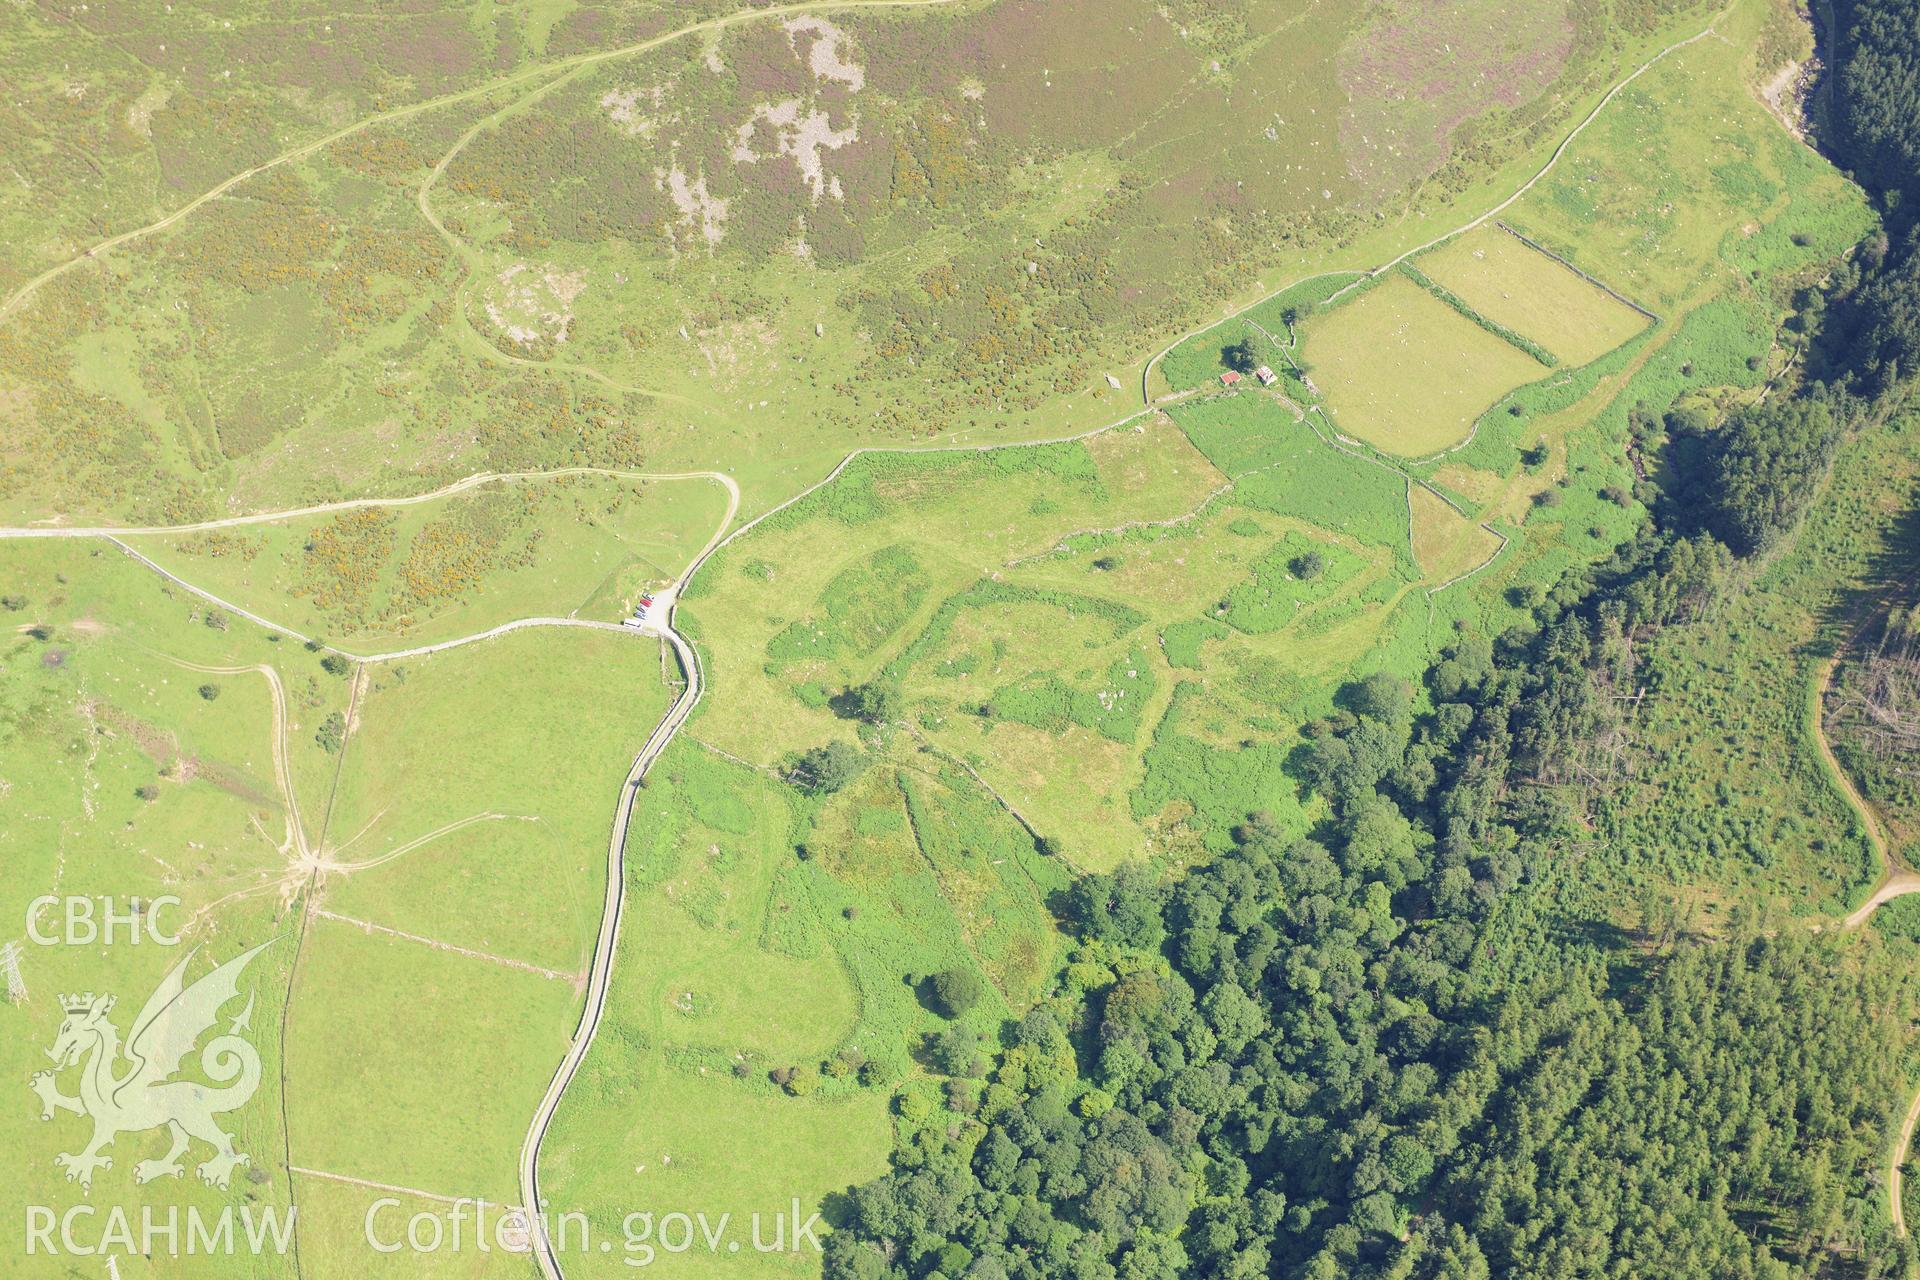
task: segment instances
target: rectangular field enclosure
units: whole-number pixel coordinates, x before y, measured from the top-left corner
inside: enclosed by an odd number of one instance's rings
[[[1420,270],[1489,319],[1532,340],[1569,366],[1588,363],[1633,337],[1648,323],[1647,317],[1555,259],[1535,249],[1500,227],[1482,226],[1417,259]]]
[[[1533,357],[1464,316],[1401,274],[1392,274],[1353,300],[1303,325],[1303,344],[1309,370],[1341,432],[1406,458],[1424,456],[1464,441],[1477,417],[1510,390],[1546,375],[1547,369]]]

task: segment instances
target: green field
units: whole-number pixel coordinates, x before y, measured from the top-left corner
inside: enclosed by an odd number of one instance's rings
[[[1621,301],[1498,227],[1482,226],[1417,259],[1419,270],[1490,320],[1533,339],[1565,364],[1582,365],[1603,355],[1645,328],[1651,321]]]
[[[335,1175],[421,1189],[439,1197],[484,1197],[498,1205],[517,1201],[516,1148],[572,1027],[577,1003],[567,985],[407,940],[368,934],[357,927],[322,918],[309,923],[291,993],[286,1045],[288,1150],[293,1164]],[[367,1247],[353,1239],[340,1262],[349,1266]],[[378,1193],[362,1191],[362,1202],[370,1206]]]
[[[348,870],[324,887],[322,907],[342,914],[572,975],[583,969],[599,917],[608,809],[637,750],[678,690],[664,685],[662,645],[650,636],[570,629],[534,629],[420,659],[371,668],[335,784],[325,843],[331,860]],[[515,730],[509,734],[477,733],[468,721],[476,697]],[[547,904],[538,914],[515,909],[530,899]]]
[[[256,1026],[285,1024],[288,1040],[260,1046],[276,1085],[234,1116],[236,1138],[256,1170],[230,1194],[261,1203],[287,1202],[286,1167],[511,1201],[514,1150],[578,1009],[575,981],[597,922],[605,820],[599,813],[667,699],[657,641],[594,631],[527,632],[370,674],[340,748],[321,746],[326,720],[350,701],[349,685],[304,648],[219,612],[108,547],[69,542],[7,546],[4,594],[37,620],[13,642],[41,675],[36,687],[13,680],[8,756],[54,765],[3,770],[20,820],[7,823],[8,838],[22,844],[20,902],[45,891],[183,898],[170,925],[226,957],[242,939],[279,939],[262,962]],[[24,972],[46,994],[111,984],[133,1002],[159,978],[157,966],[179,952],[116,948],[128,963],[64,973],[85,952],[56,948],[30,956]],[[526,726],[532,736],[475,735],[466,725],[470,698],[488,689],[497,713]],[[129,1172],[149,1143],[133,1135],[117,1144],[110,1194],[138,1199]],[[275,743],[276,703],[255,664],[271,666],[285,692],[285,740]],[[572,914],[526,913],[518,905],[563,886]],[[79,791],[58,780],[61,760],[87,760]],[[313,891],[300,840],[327,866]],[[460,827],[463,817],[510,812],[513,818]],[[49,1185],[36,1192],[57,1205],[75,1192]],[[123,835],[104,841],[91,834],[105,818]],[[229,1194],[209,1191],[192,1202],[217,1206]],[[529,1036],[530,1015],[548,1028]]]
[[[1746,87],[1747,47],[1768,16],[1757,6],[1739,6],[1719,27],[1728,39],[1701,41],[1675,52],[1625,90],[1568,149],[1558,166],[1503,217],[1511,225],[1653,311],[1667,315],[1716,288],[1728,266],[1773,272],[1803,269],[1865,233],[1873,218],[1861,192],[1769,120]],[[1694,121],[1729,121],[1733,128],[1699,129]]]
[[[1164,419],[1098,435],[1080,443],[978,454],[871,456],[858,461],[834,483],[734,542],[707,564],[689,587],[688,601],[697,601],[696,637],[707,652],[713,680],[731,691],[704,707],[696,731],[717,745],[759,764],[851,730],[818,698],[795,690],[837,692],[876,675],[920,632],[945,599],[1022,557],[1040,554],[1071,532],[1139,519],[1180,517],[1205,500],[1224,478]]]
[[[1336,449],[1266,398],[1234,396],[1173,408],[1172,417],[1068,446],[1008,451],[991,471],[969,456],[887,459],[884,469],[860,463],[803,505],[749,532],[702,570],[688,593],[713,678],[742,693],[704,705],[692,728],[703,740],[757,763],[778,763],[832,740],[888,754],[913,746],[968,774],[1079,867],[1107,868],[1134,856],[1189,855],[1197,832],[1232,812],[1164,801],[1186,736],[1285,754],[1305,719],[1357,663],[1406,663],[1417,653],[1416,566],[1405,477]],[[871,682],[899,688],[899,725],[872,730],[843,708],[846,690]],[[1441,568],[1480,551],[1471,523],[1428,536],[1449,549]],[[981,558],[955,563],[952,520],[969,520]],[[1303,822],[1299,799],[1273,779],[1268,806]],[[1179,695],[1185,672],[1203,671],[1215,692],[1201,701]],[[1248,773],[1272,763],[1264,754],[1242,764]],[[1192,632],[1204,623],[1218,646]]]
[[[1486,564],[1500,549],[1502,540],[1483,524],[1475,522],[1435,492],[1421,484],[1409,488],[1413,551],[1415,559],[1428,579],[1447,583]]]
[[[1546,372],[1535,358],[1466,318],[1401,275],[1391,275],[1303,327],[1301,358],[1341,432],[1403,457],[1425,456],[1464,442],[1480,414],[1507,393]]]
[[[428,658],[372,668],[357,708],[330,805],[287,1025],[290,1145],[297,1166],[336,1175],[507,1204],[517,1199],[516,1156],[524,1128],[574,1025],[603,895],[605,817],[634,753],[667,705],[658,641],[622,634],[566,631],[523,632]],[[476,735],[464,723],[476,697],[517,733]],[[418,1140],[368,1139],[411,1132]]]
[[[475,1245],[472,1213],[464,1220],[462,1248],[445,1247],[429,1254],[404,1248],[408,1221],[417,1214],[442,1215],[443,1231],[450,1205],[410,1193],[378,1191],[308,1175],[294,1175],[298,1203],[303,1258],[348,1260],[349,1274],[385,1280],[389,1277],[422,1277],[426,1280],[525,1280],[527,1257],[498,1248],[483,1252]],[[375,1210],[372,1232],[383,1245],[397,1243],[404,1246],[389,1254],[367,1247],[369,1211],[382,1199],[392,1202]],[[490,1229],[500,1220],[498,1208],[490,1205],[486,1218]],[[135,1274],[123,1267],[123,1276]]]

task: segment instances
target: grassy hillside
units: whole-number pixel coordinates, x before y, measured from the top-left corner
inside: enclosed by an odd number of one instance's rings
[[[0,851],[12,854],[15,918],[41,893],[178,894],[200,965],[267,938],[251,1025],[269,1082],[231,1121],[254,1166],[226,1190],[131,1180],[158,1135],[124,1136],[92,1202],[300,1205],[299,1257],[242,1258],[209,1275],[521,1274],[500,1256],[370,1256],[360,1215],[389,1188],[409,1213],[467,1195],[512,1202],[528,1123],[577,1026],[602,920],[608,831],[630,764],[688,685],[671,645],[638,631],[535,627],[403,661],[350,660],[549,616],[608,622],[689,567],[730,509],[716,481],[531,475],[417,503],[272,516],[290,506],[420,494],[477,471],[728,472],[745,490],[733,535],[699,566],[669,622],[696,648],[701,699],[634,794],[606,1015],[540,1149],[542,1194],[618,1243],[627,1213],[821,1211],[841,1230],[824,1264],[837,1276],[1265,1274],[1328,1277],[1518,1274],[1537,1226],[1540,1272],[1632,1257],[1731,1259],[1714,1275],[1862,1274],[1898,1255],[1869,1193],[1909,1038],[1911,911],[1897,903],[1871,941],[1809,931],[1861,902],[1882,867],[1814,729],[1906,841],[1914,799],[1872,709],[1887,701],[1867,649],[1906,557],[1912,421],[1836,409],[1804,458],[1770,436],[1816,393],[1823,300],[1860,272],[1874,208],[1755,94],[1804,35],[1780,6],[1485,0],[1439,5],[948,3],[757,11],[637,4],[418,5],[380,15],[8,11],[0,20],[12,170],[48,176],[0,192],[17,259],[0,268],[0,516],[12,526],[268,518],[176,532],[103,537],[0,540]],[[111,989],[136,1006],[166,955],[36,949],[7,1061],[36,1070],[67,990]],[[37,1204],[81,1199],[51,1163],[83,1126],[1,1115]],[[660,1255],[668,1271],[819,1275],[812,1251]],[[1704,539],[1827,462],[1734,553]],[[566,1259],[569,1276],[626,1272],[619,1246]],[[1664,1186],[1687,1227],[1644,1220]],[[128,1257],[127,1275],[200,1274]],[[1584,1201],[1563,1174],[1603,1167]]]

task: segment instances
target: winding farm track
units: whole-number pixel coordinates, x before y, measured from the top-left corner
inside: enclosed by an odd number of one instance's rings
[[[1920,875],[1898,861],[1881,820],[1840,763],[1825,733],[1823,706],[1839,663],[1838,653],[1820,663],[1812,688],[1810,712],[1813,737],[1823,762],[1845,798],[1861,820],[1871,845],[1881,861],[1881,876],[1871,895],[1842,921],[1842,929],[1849,932],[1862,927],[1881,905],[1901,897],[1920,892]],[[1903,1164],[1920,1120],[1920,1092],[1916,1092],[1907,1110],[1902,1127],[1889,1156],[1887,1184],[1890,1216],[1897,1235],[1904,1239],[1908,1234],[1903,1205]]]
[[[691,646],[672,627],[671,610],[662,634],[673,646],[688,680],[684,689],[638,753],[621,789],[609,843],[601,925],[588,973],[586,1001],[567,1052],[550,1081],[531,1122],[521,1150],[518,1168],[520,1194],[533,1252],[546,1280],[563,1280],[560,1262],[547,1231],[539,1187],[539,1154],[565,1092],[590,1049],[606,1006],[624,902],[625,845],[633,807],[645,774],[664,751],[699,700],[701,689],[699,662]]]
[[[171,526],[33,526],[0,528],[0,540],[95,538],[106,540],[169,582],[273,632],[365,662],[380,662],[444,651],[534,626],[576,626],[658,637],[672,646],[687,683],[636,755],[621,788],[609,841],[603,912],[586,981],[586,1001],[567,1050],[537,1108],[520,1152],[518,1175],[531,1245],[546,1280],[565,1280],[540,1210],[538,1156],[563,1096],[590,1049],[605,1010],[623,908],[626,834],[641,781],[686,721],[705,691],[698,651],[673,627],[681,591],[708,559],[731,541],[834,481],[861,456],[878,453],[970,452],[1078,441],[1119,428],[1153,411],[1144,408],[1103,426],[1048,439],[974,445],[855,449],[816,483],[735,528],[742,492],[732,476],[718,471],[655,473],[599,468],[568,468],[547,472],[480,473],[420,495],[331,502]],[[665,593],[665,615],[655,627],[636,629],[615,623],[563,618],[525,618],[445,641],[375,654],[354,654],[327,644],[219,597],[169,571],[122,541],[125,537],[184,534],[227,529],[372,506],[403,507],[450,496],[489,483],[589,474],[644,481],[709,480],[721,484],[728,494],[728,507],[714,532]],[[277,674],[263,666],[270,681],[277,683]]]
[[[448,497],[487,484],[588,475],[642,482],[708,480],[719,484],[727,493],[727,507],[714,533],[692,563],[696,567],[717,547],[736,517],[741,503],[741,489],[731,475],[717,471],[657,473],[593,467],[573,467],[544,472],[478,473],[429,492],[411,496],[338,501],[171,526],[119,527],[24,526],[0,528],[0,539],[101,538],[163,578],[222,609],[290,639],[363,662],[381,662],[423,656],[471,644],[530,627],[573,627],[620,631],[632,630],[618,623],[562,617],[532,617],[511,620],[488,629],[439,642],[368,654],[354,652],[322,641],[223,598],[172,572],[124,541],[126,537],[180,535],[283,521],[314,515],[373,507],[405,507]]]
[[[1910,870],[1888,865],[1883,872],[1881,880],[1867,900],[1844,919],[1843,927],[1848,930],[1856,929],[1865,923],[1877,908],[1896,899],[1920,892],[1920,875]]]
[[[1838,666],[1839,656],[1835,655],[1824,660],[1817,669],[1811,695],[1810,715],[1812,734],[1823,763],[1845,799],[1861,821],[1869,842],[1881,865],[1881,873],[1873,891],[1863,903],[1842,920],[1842,929],[1850,931],[1863,926],[1877,908],[1895,899],[1920,892],[1920,875],[1903,864],[1896,854],[1878,815],[1842,766],[1826,735],[1822,708]]]
[[[66,526],[52,523],[0,528],[0,539],[71,537],[120,537],[188,534],[285,521],[294,518],[370,507],[385,508],[406,507],[454,495],[490,483],[593,475],[640,481],[714,480],[729,491],[732,504],[728,519],[741,501],[739,487],[730,474],[718,471],[648,472],[599,467],[579,466],[540,471],[479,472],[436,489],[411,496],[346,499],[291,508],[164,526]]]
[[[1920,876],[1898,859],[1880,818],[1841,765],[1825,733],[1823,705],[1840,661],[1837,653],[1820,663],[1812,687],[1810,713],[1813,737],[1824,764],[1861,821],[1883,869],[1875,889],[1862,904],[1842,920],[1843,931],[1860,929],[1880,906],[1895,899],[1920,892]],[[1908,1230],[1904,1214],[1902,1168],[1920,1120],[1920,1090],[1910,1102],[1899,1134],[1889,1156],[1887,1184],[1890,1216],[1898,1237],[1907,1238]]]

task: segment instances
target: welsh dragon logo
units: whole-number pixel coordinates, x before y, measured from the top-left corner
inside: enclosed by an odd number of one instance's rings
[[[116,1003],[112,996],[83,995],[63,997],[64,1020],[48,1055],[57,1065],[32,1077],[31,1086],[43,1104],[42,1120],[51,1120],[58,1110],[93,1119],[93,1138],[79,1154],[59,1154],[54,1161],[87,1190],[97,1169],[112,1168],[112,1159],[101,1152],[120,1135],[167,1127],[171,1144],[164,1158],[140,1160],[133,1169],[137,1183],[184,1173],[181,1159],[195,1138],[213,1147],[213,1156],[198,1165],[198,1176],[213,1187],[228,1188],[234,1168],[252,1163],[214,1119],[247,1103],[259,1086],[262,1069],[257,1051],[239,1033],[248,1029],[254,1003],[251,993],[243,1010],[203,1048],[197,1063],[214,1087],[189,1079],[172,1079],[227,1003],[237,997],[241,973],[268,943],[262,943],[187,986],[183,976],[197,949],[168,972],[134,1020],[125,1043],[108,1016]],[[56,1074],[80,1066],[77,1097],[58,1092]]]

